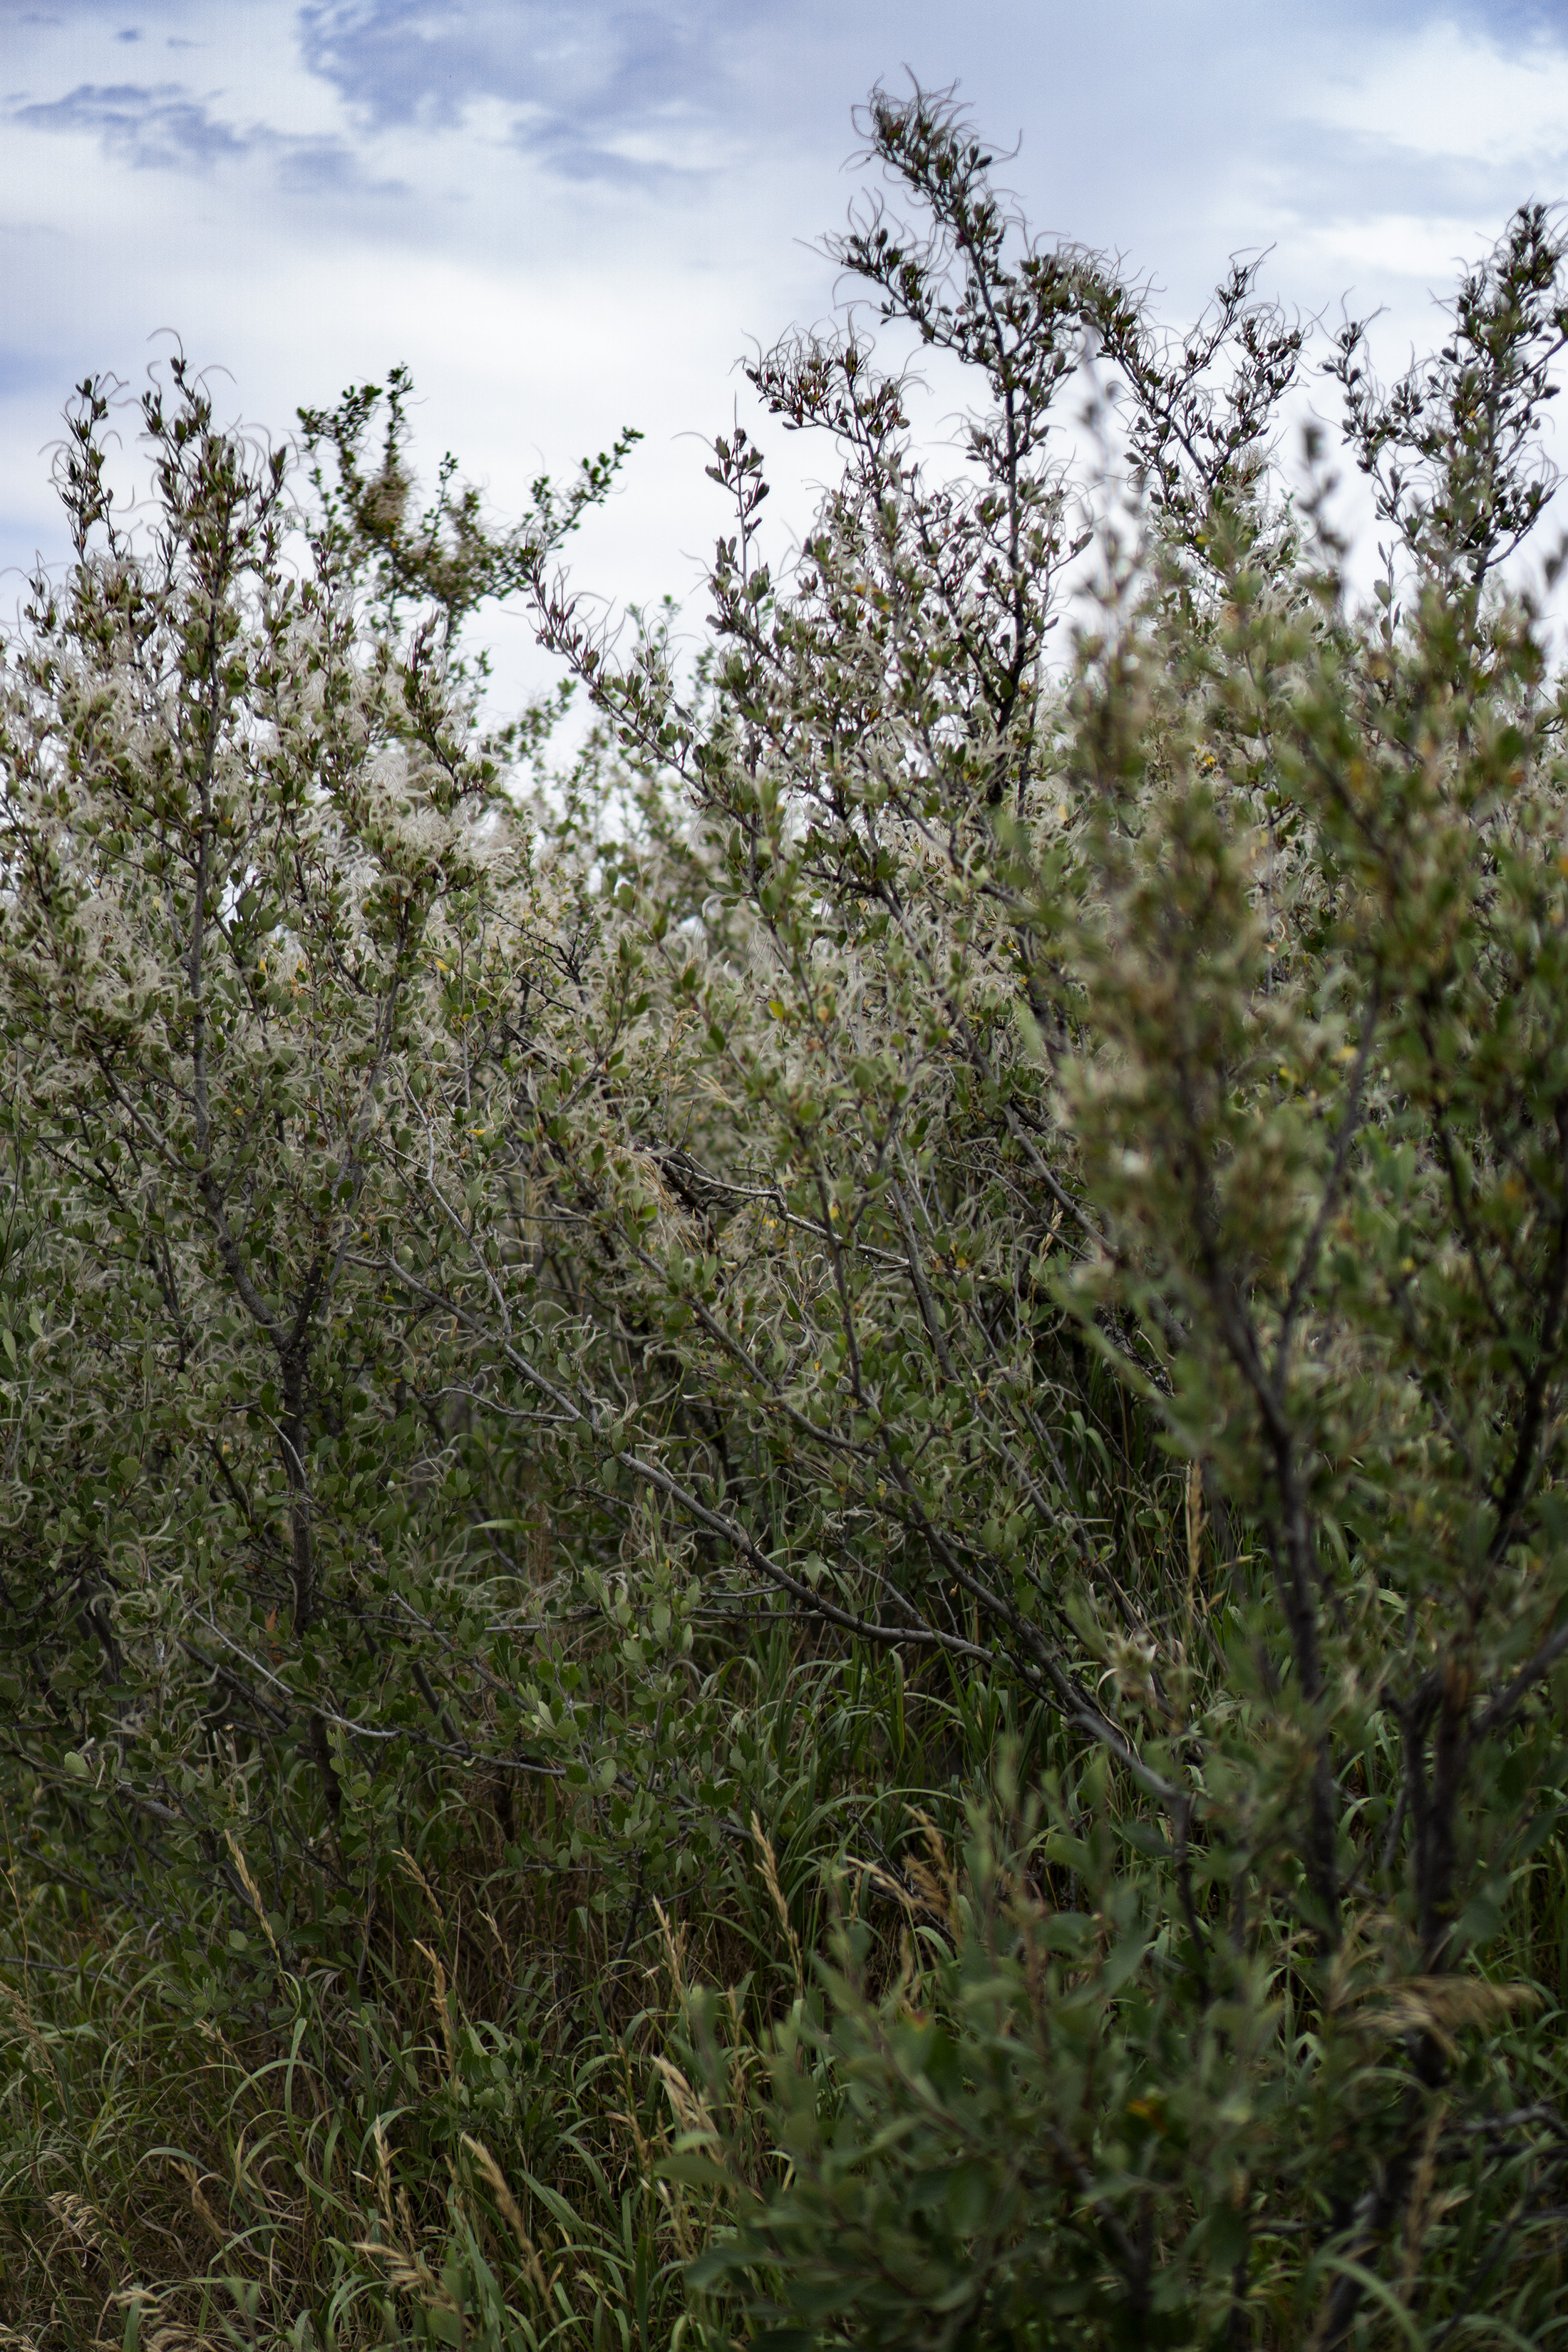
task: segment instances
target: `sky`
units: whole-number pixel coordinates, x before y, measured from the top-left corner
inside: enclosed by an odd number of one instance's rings
[[[1017,153],[1000,172],[1037,230],[1119,252],[1176,321],[1195,313],[1232,253],[1268,248],[1262,285],[1308,313],[1382,310],[1380,347],[1394,366],[1439,323],[1431,301],[1525,198],[1568,195],[1568,4],[1426,6],[1415,0],[74,0],[0,1],[0,612],[36,555],[60,556],[48,448],[72,383],[108,371],[137,386],[173,331],[213,379],[224,412],[282,434],[296,411],[405,362],[419,389],[418,444],[430,460],[449,446],[500,513],[519,509],[541,467],[561,474],[629,423],[646,436],[610,508],[585,530],[573,557],[579,582],[614,600],[689,600],[723,513],[703,471],[713,434],[754,415],[738,362],[789,328],[828,320],[838,290],[820,245],[867,179],[852,116],[874,82],[957,85],[987,140]],[[826,453],[763,425],[781,533],[803,527]],[[490,624],[503,693],[542,682],[521,614]]]

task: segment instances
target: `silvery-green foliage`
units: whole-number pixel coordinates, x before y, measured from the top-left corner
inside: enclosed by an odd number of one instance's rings
[[[1568,925],[1561,698],[1531,601],[1499,580],[1550,488],[1535,436],[1568,313],[1560,238],[1540,210],[1524,212],[1458,292],[1444,352],[1391,394],[1368,381],[1354,336],[1338,346],[1349,455],[1373,475],[1394,541],[1379,602],[1355,609],[1315,477],[1287,499],[1268,439],[1305,340],[1232,281],[1193,338],[1163,344],[1092,258],[1037,250],[994,195],[987,156],[950,109],[921,98],[872,106],[873,146],[926,226],[858,225],[841,258],[897,320],[974,371],[968,473],[935,488],[911,453],[900,382],[877,374],[863,333],[785,348],[754,372],[774,415],[837,437],[845,468],[788,575],[759,562],[760,458],[740,436],[718,447],[739,522],[711,580],[721,653],[706,708],[647,661],[613,672],[560,597],[544,619],[645,757],[676,761],[709,825],[729,902],[761,931],[745,963],[689,945],[647,895],[647,964],[690,1023],[685,1076],[647,1104],[668,1186],[632,1212],[620,1311],[660,1322],[691,1392],[725,1399],[747,1436],[705,1486],[633,1441],[743,1585],[773,1585],[840,1636],[1026,1694],[1064,1771],[971,1867],[968,1902],[877,2005],[859,1928],[779,2044],[787,2186],[763,2187],[741,2106],[686,2139],[700,2179],[720,2153],[756,2191],[707,2281],[736,2269],[794,2342],[1342,2341],[1390,2317],[1438,2329],[1504,2293],[1526,2331],[1548,2312],[1558,2256],[1528,2217],[1551,2204],[1562,2129],[1507,2021],[1541,2000],[1503,1927],[1556,1820],[1564,1600],[1563,1376],[1568,1365]],[[1133,495],[1102,513],[1089,587],[1063,605],[1070,488],[1052,467],[1052,405],[1074,375],[1099,367]],[[725,1086],[751,1147],[746,1164],[708,1151],[711,1085]],[[720,2107],[728,2097],[720,2011],[693,2044]],[[1054,673],[1040,657],[1049,620],[1073,615],[1076,655]],[[1439,2231],[1430,2183],[1440,2160],[1462,2179]],[[1029,2062],[985,2105],[1010,2034]],[[944,2020],[929,2068],[911,2009]]]
[[[231,1805],[291,1803],[299,1756],[336,1813],[363,1684],[396,1675],[410,1718],[425,1713],[387,1579],[415,1564],[400,1606],[417,1632],[469,1544],[463,1422],[448,1406],[441,1340],[388,1292],[385,1260],[442,1248],[406,1202],[462,1203],[486,1130],[498,1030],[551,1030],[562,1012],[548,979],[575,934],[570,859],[548,876],[473,724],[472,696],[452,646],[469,582],[456,559],[422,608],[365,593],[363,550],[328,501],[298,501],[285,453],[218,428],[204,385],[178,361],[139,418],[153,480],[148,507],[121,521],[106,479],[110,394],[82,387],[59,467],[77,560],[58,587],[41,579],[5,661],[0,761],[5,885],[0,921],[12,1171],[5,1580],[15,1752],[46,1795],[62,1763],[91,1790],[112,1875],[165,1877],[159,1827],[188,1822],[208,1850]],[[574,501],[542,502],[533,554],[543,554],[598,487],[591,469]],[[364,395],[336,424],[349,455],[375,402]]]
[[[618,652],[549,565],[626,444],[500,534],[447,468],[416,515],[401,375],[310,417],[300,504],[284,458],[224,433],[184,368],[142,413],[156,490],[141,534],[120,529],[104,480],[104,394],[87,388],[63,465],[78,565],[36,601],[6,656],[0,970],[7,1041],[5,1591],[11,1804],[47,1874],[135,1916],[189,1998],[256,2032],[362,2032],[356,2222],[330,2307],[368,2306],[389,2263],[430,2334],[532,2343],[565,2289],[475,2233],[479,2126],[563,2231],[555,2164],[643,2200],[610,2267],[647,2337],[653,2272],[717,2341],[742,2310],[781,2346],[1432,2342],[1490,2315],[1538,2341],[1561,2294],[1559,1972],[1531,1908],[1559,1832],[1568,1526],[1562,1497],[1568,1260],[1568,896],[1560,691],[1535,606],[1503,578],[1550,487],[1533,435],[1568,314],[1554,226],[1528,210],[1461,287],[1443,352],[1385,392],[1350,332],[1331,362],[1391,543],[1370,610],[1347,590],[1320,446],[1292,490],[1274,436],[1309,344],[1237,271],[1190,337],[1169,338],[1102,259],[1029,240],[963,118],[921,93],[872,101],[871,151],[915,218],[873,205],[837,248],[873,310],[970,374],[975,404],[951,480],[917,457],[906,378],[883,372],[864,320],[763,356],[752,379],[780,425],[828,436],[839,468],[794,563],[763,561],[762,453],[737,431],[713,455],[736,511],[710,572],[712,646],[689,675],[663,618]],[[548,713],[487,739],[461,627],[481,599],[519,589],[598,708],[599,727],[531,809],[502,789],[506,756],[543,758]],[[504,2021],[440,1969],[437,2089],[370,2000],[396,2007],[406,1887],[439,1859],[508,1958]],[[553,2048],[613,2091],[568,2134],[535,2077],[547,2018]],[[395,2208],[374,2132],[393,2118],[420,2210]],[[1068,462],[1087,400],[1100,467]]]

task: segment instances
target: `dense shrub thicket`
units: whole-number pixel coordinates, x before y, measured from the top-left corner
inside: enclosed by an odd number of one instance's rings
[[[75,563],[35,588],[1,671],[0,1768],[6,1908],[0,1937],[0,2342],[19,2345],[566,2347],[1547,2345],[1564,2329],[1568,1460],[1568,703],[1516,558],[1552,491],[1539,426],[1568,329],[1563,239],[1531,208],[1458,288],[1439,352],[1389,388],[1348,326],[1325,369],[1377,516],[1385,572],[1364,611],[1347,585],[1323,436],[1279,456],[1311,343],[1237,268],[1183,338],[1092,254],[1030,242],[951,104],[875,98],[871,146],[888,181],[836,247],[865,307],[755,365],[766,407],[837,449],[838,473],[795,559],[763,562],[762,454],[737,430],[713,454],[736,519],[712,565],[709,648],[692,668],[655,619],[626,646],[595,634],[555,565],[635,436],[499,532],[447,463],[421,508],[400,375],[303,423],[292,455],[225,430],[183,362],[140,411],[152,495],[127,518],[109,488],[111,387],[82,386],[58,466]],[[581,753],[551,766],[551,709],[489,734],[464,627],[499,595],[523,599],[598,714]],[[878,315],[965,373],[973,407],[947,476],[916,457],[909,382],[874,354]]]

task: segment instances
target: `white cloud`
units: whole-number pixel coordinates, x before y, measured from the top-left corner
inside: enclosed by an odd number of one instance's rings
[[[1175,318],[1198,307],[1232,250],[1275,243],[1268,283],[1306,308],[1387,303],[1390,352],[1431,333],[1429,293],[1495,235],[1514,201],[1568,183],[1568,53],[1535,37],[1509,45],[1406,2],[1372,32],[1352,0],[1287,13],[1222,0],[1122,0],[1114,13],[1064,0],[994,0],[966,13],[932,0],[399,0],[154,1],[138,9],[68,0],[50,12],[0,4],[0,231],[12,348],[0,348],[0,562],[58,544],[39,451],[72,380],[105,365],[135,374],[159,326],[178,327],[192,355],[231,371],[235,408],[274,427],[401,359],[414,367],[431,456],[450,445],[503,508],[519,506],[542,463],[560,471],[631,421],[647,432],[621,496],[584,530],[578,566],[595,583],[642,598],[686,591],[721,518],[700,443],[747,404],[736,353],[830,308],[833,273],[808,243],[843,217],[851,106],[905,58],[929,84],[961,77],[984,130],[1025,147],[1005,170],[1037,226],[1115,248],[1163,278]],[[764,430],[782,516],[799,522],[826,453]]]
[[[1516,174],[1547,163],[1561,169],[1568,146],[1568,52],[1538,30],[1524,46],[1511,50],[1475,29],[1443,20],[1405,37],[1376,37],[1358,43],[1355,59],[1306,99],[1301,110],[1307,118],[1432,158],[1462,158]]]
[[[597,583],[645,601],[689,591],[723,516],[691,431],[710,436],[729,423],[738,392],[731,364],[746,336],[826,304],[826,271],[765,225],[731,133],[647,120],[612,132],[637,185],[563,181],[551,155],[516,137],[517,104],[497,92],[474,98],[462,127],[363,120],[301,62],[290,9],[259,0],[238,41],[175,59],[188,85],[126,80],[124,61],[151,44],[115,47],[112,18],[37,28],[12,47],[12,120],[0,148],[0,236],[14,320],[26,318],[26,344],[0,355],[0,564],[26,565],[37,547],[58,556],[62,541],[40,449],[57,432],[59,404],[74,380],[105,367],[139,379],[157,328],[176,327],[193,358],[226,368],[233,389],[219,404],[287,432],[297,403],[329,404],[343,387],[407,361],[424,404],[418,423],[428,462],[450,446],[503,512],[519,510],[542,467],[563,476],[629,421],[647,434],[624,491],[583,532],[579,561]],[[514,692],[542,669],[519,621],[495,625],[505,682]],[[795,171],[779,192],[781,206],[822,217]],[[701,164],[661,189],[650,165]],[[344,166],[306,177],[311,161],[337,157]]]

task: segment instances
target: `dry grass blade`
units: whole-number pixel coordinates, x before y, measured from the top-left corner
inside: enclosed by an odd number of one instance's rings
[[[805,1994],[804,1956],[799,1939],[792,1922],[787,1904],[781,1886],[774,1851],[763,1828],[759,1814],[753,1810],[751,1818],[751,1827],[760,1853],[763,1875],[788,1943],[798,1993]]]
[[[158,2324],[138,2336],[144,2352],[219,2352],[213,2341],[174,2316],[159,2317]],[[138,2308],[144,2316],[161,2314],[161,2298],[143,2286],[136,2285],[112,2297],[113,2305],[121,2309]],[[119,2346],[110,2346],[101,2338],[94,2352],[119,2352]]]
[[[193,2163],[176,2160],[174,2168],[186,2182],[192,2207],[205,2230],[218,2246],[226,2246],[230,2242],[229,2233],[224,2229],[205,2194],[203,2177]]]
[[[46,2207],[73,2238],[100,2255],[105,2251],[100,2220],[92,2206],[85,2200],[70,2192],[50,2192],[45,2199]]]
[[[459,2308],[443,2284],[437,2278],[420,2254],[410,2254],[396,2243],[368,2240],[356,2242],[354,2251],[374,2259],[383,2269],[389,2284],[397,2292],[417,2297],[429,2310],[455,2315]]]
[[[237,1870],[275,1958],[281,1966],[282,1955],[271,1925],[258,1887],[250,1871],[242,1848],[231,1832],[226,1830],[224,1835]]]
[[[911,1922],[922,1916],[945,1919],[945,1902],[933,1899],[931,1874],[922,1868],[918,1871],[917,1882],[913,1885],[876,1861],[850,1853],[845,1856],[845,1866],[901,1908]]]
[[[1186,1611],[1189,1633],[1201,1590],[1202,1542],[1207,1526],[1201,1461],[1194,1457],[1190,1464],[1185,1486],[1184,1514],[1188,1571]]]
[[[399,1858],[413,1881],[426,1896],[436,1917],[439,1919],[442,1915],[442,1906],[423,1869],[410,1852],[405,1847],[399,1850]]]
[[[652,2063],[666,2088],[680,2135],[691,2142],[703,2144],[710,2154],[721,2155],[721,2143],[711,2111],[679,2067],[666,2056],[656,2053]],[[700,2223],[695,2223],[689,2190],[678,2182],[662,2179],[658,2183],[658,2197],[682,2261],[691,2261],[701,2246],[706,2233]]]
[[[675,2062],[662,2053],[655,2053],[652,2063],[665,2086],[681,2132],[718,2143],[720,2138],[713,2115],[707,2102],[693,2087],[688,2077]]]
[[[673,1987],[677,2000],[683,2003],[688,1993],[685,1963],[685,1930],[677,1934],[661,1902],[655,1896],[653,1908],[658,1922]]]
[[[530,2277],[542,2296],[548,2296],[550,2284],[518,2205],[500,2166],[485,2144],[465,2132],[461,2142],[472,2154],[521,2251]]]
[[[1392,2039],[1414,2032],[1428,2033],[1448,2057],[1455,2054],[1455,2034],[1467,2028],[1499,2024],[1517,2012],[1539,2006],[1542,1997],[1537,1986],[1521,1983],[1497,1985],[1483,1979],[1455,1976],[1421,1976],[1409,1978],[1359,2004],[1351,2013],[1356,2025]]]
[[[1436,2101],[1427,2122],[1421,2152],[1408,2201],[1399,2288],[1399,2300],[1407,2305],[1411,2302],[1418,2275],[1422,2248],[1427,2223],[1434,2210],[1433,2191],[1436,2176],[1438,2145],[1449,2113],[1447,2102]]]
[[[383,2120],[377,2116],[373,2126],[373,2138],[375,2150],[378,2198],[384,2218],[390,2230],[393,2223],[393,2197],[389,2153]]]
[[[9,1986],[0,1983],[0,1992],[12,2014],[17,2030],[58,2089],[58,2075],[52,2054],[37,2028],[23,1998]]]
[[[433,1978],[433,2003],[440,2029],[449,2073],[455,2077],[457,2074],[457,2054],[449,2006],[447,1972],[441,1961],[428,1946],[416,1939],[415,1947],[429,1963]]]
[[[911,1858],[909,1865],[910,1876],[930,1916],[945,1920],[950,1928],[956,1930],[961,1922],[961,1900],[957,1874],[938,1825],[923,1809],[914,1805],[910,1811],[924,1835],[929,1859],[925,1864]]]

